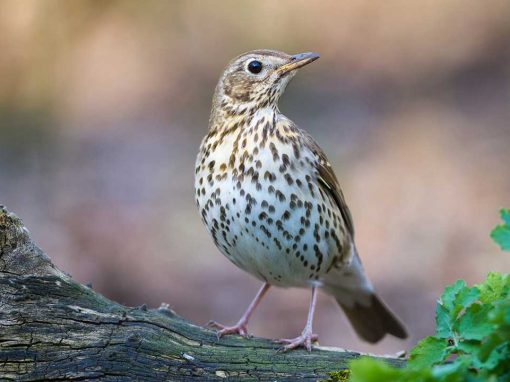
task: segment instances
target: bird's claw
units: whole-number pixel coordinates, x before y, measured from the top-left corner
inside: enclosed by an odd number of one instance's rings
[[[238,323],[233,326],[226,326],[217,322],[213,321],[209,321],[207,326],[212,328],[219,329],[216,334],[217,334],[218,339],[225,335],[232,334],[237,334],[245,338],[250,338],[251,336],[247,331],[247,327],[245,323]]]
[[[318,335],[310,333],[302,333],[301,335],[295,338],[291,339],[277,339],[273,341],[275,343],[284,344],[286,345],[281,347],[276,351],[281,352],[286,352],[293,349],[300,347],[304,347],[310,353],[312,349],[312,343],[318,341]]]

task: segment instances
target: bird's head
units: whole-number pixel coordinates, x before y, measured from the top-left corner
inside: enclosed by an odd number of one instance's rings
[[[233,59],[226,67],[218,83],[212,107],[224,109],[232,113],[245,113],[252,110],[265,107],[276,107],[279,98],[284,91],[289,81],[295,74],[297,69],[314,61],[319,58],[318,54],[310,52],[292,55],[277,51],[267,50],[258,50],[245,53]]]

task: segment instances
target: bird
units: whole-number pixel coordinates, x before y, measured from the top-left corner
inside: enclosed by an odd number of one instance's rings
[[[309,134],[280,112],[278,102],[289,82],[301,68],[320,58],[317,53],[309,52],[292,55],[279,51],[263,49],[246,52],[233,59],[226,67],[217,84],[213,97],[208,131],[201,143],[195,166],[195,199],[203,222],[218,249],[235,265],[260,280],[263,284],[246,311],[235,325],[229,326],[211,321],[209,325],[217,329],[218,338],[233,333],[249,338],[247,327],[250,317],[271,286],[306,288],[311,289],[311,300],[305,327],[297,338],[276,340],[284,351],[302,347],[309,351],[318,338],[312,329],[318,289],[332,296],[343,310],[355,331],[364,340],[374,344],[388,334],[403,339],[408,335],[403,324],[378,296],[364,271],[355,245],[353,219],[334,171],[324,152]]]

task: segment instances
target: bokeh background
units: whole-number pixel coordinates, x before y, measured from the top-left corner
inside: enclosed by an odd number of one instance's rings
[[[0,202],[23,218],[39,245],[51,256],[57,265],[81,282],[91,282],[94,288],[108,297],[129,305],[169,303],[179,314],[201,325],[211,319],[234,324],[260,285],[227,261],[218,251],[203,228],[193,200],[194,160],[201,138],[206,133],[211,96],[222,69],[231,58],[250,49],[269,48],[290,52],[318,51],[322,58],[299,73],[281,101],[281,110],[317,138],[337,170],[356,223],[357,244],[368,273],[381,294],[408,325],[413,338],[405,342],[388,339],[373,347],[358,340],[329,296],[320,296],[315,327],[323,344],[386,354],[411,347],[418,339],[433,332],[435,299],[446,284],[460,278],[479,283],[490,270],[509,271],[509,261],[489,239],[489,230],[498,222],[498,208],[510,205],[510,2],[457,0],[323,1],[110,1],[0,0]],[[254,315],[250,329],[255,335],[271,337],[297,336],[305,323],[309,294],[307,290],[273,290]]]

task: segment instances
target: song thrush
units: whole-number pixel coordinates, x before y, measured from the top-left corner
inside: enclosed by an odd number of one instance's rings
[[[196,201],[204,223],[221,252],[234,264],[264,282],[259,292],[237,324],[231,327],[213,323],[219,329],[218,336],[233,333],[247,336],[247,323],[254,309],[271,286],[311,288],[312,296],[306,325],[300,336],[289,340],[281,340],[285,350],[303,346],[310,351],[312,342],[318,337],[312,331],[312,322],[318,287],[333,296],[344,311],[358,335],[366,341],[376,342],[388,333],[400,338],[407,338],[406,330],[396,317],[377,296],[361,265],[354,242],[353,222],[338,181],[326,156],[311,136],[282,114],[278,108],[278,101],[297,69],[316,60],[319,56],[313,52],[292,55],[270,50],[257,50],[240,55],[229,63],[219,81],[214,94],[208,132],[201,144],[195,168]]]

